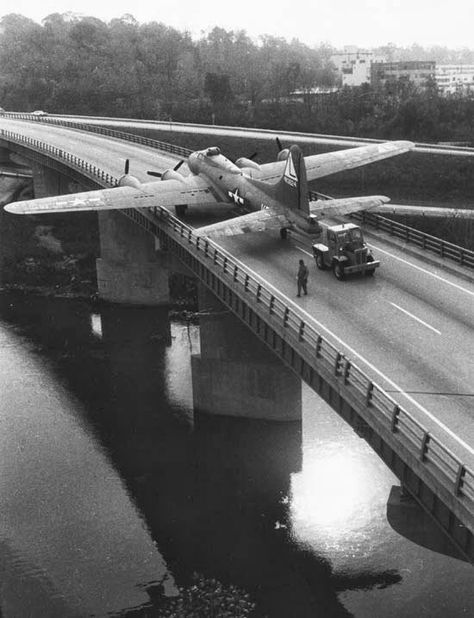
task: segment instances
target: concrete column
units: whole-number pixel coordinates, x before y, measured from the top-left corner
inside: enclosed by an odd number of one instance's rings
[[[99,221],[101,256],[96,262],[97,272],[98,292],[100,298],[109,302],[147,306],[169,304],[168,271],[166,254],[156,251],[154,237],[119,212],[99,212]]]
[[[7,163],[11,163],[10,154],[10,152],[8,148],[6,148],[0,147],[0,163],[2,164]]]
[[[200,285],[199,296],[199,309],[204,314],[200,319],[200,329],[201,349],[200,354],[192,356],[193,395],[195,411],[209,414],[281,421],[301,420],[301,407],[302,399],[300,379],[289,369],[236,317],[223,306],[213,294]]]
[[[78,192],[84,190],[78,183],[57,171],[47,167],[40,165],[36,163],[32,163],[31,167],[33,174],[34,194],[36,199],[53,196],[69,194],[74,192]]]

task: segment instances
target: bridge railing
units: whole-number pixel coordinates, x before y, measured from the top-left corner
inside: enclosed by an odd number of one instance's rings
[[[191,130],[226,132],[230,134],[241,135],[243,130],[246,134],[255,135],[257,139],[263,136],[273,139],[285,137],[294,141],[310,141],[317,140],[321,143],[325,141],[338,144],[346,144],[353,146],[368,144],[380,144],[387,140],[382,139],[347,136],[266,129],[250,127],[240,127],[224,125],[215,125],[177,122],[172,120],[147,120],[131,118],[71,115],[58,114],[39,116],[31,113],[11,112],[4,112],[4,116],[17,117],[22,116],[26,119],[41,120],[48,118],[53,118],[58,120],[76,118],[75,122],[84,122],[93,121],[105,123],[128,123],[137,126],[143,125],[147,127],[151,125],[162,130],[180,130],[184,132]],[[432,143],[416,142],[415,152],[427,152],[439,154],[447,153],[474,155],[474,150],[473,146],[451,143]]]
[[[368,407],[373,423],[396,435],[401,446],[416,457],[425,470],[432,474],[438,482],[448,489],[453,497],[463,503],[470,514],[472,531],[474,528],[474,475],[452,451],[430,432],[356,365],[320,334],[310,321],[301,314],[298,309],[288,305],[284,297],[275,289],[255,275],[249,273],[245,266],[212,241],[203,237],[174,217],[165,208],[155,207],[154,211],[158,228],[164,225],[171,235],[191,253],[219,272],[219,276],[230,283],[239,285],[243,294],[253,297],[255,310],[271,323],[287,332],[285,339],[290,345],[297,346],[307,363],[317,370],[323,367],[341,382],[361,404]]]
[[[189,149],[165,142],[137,135],[130,133],[107,128],[102,126],[92,124],[82,121],[74,121],[48,116],[36,116],[32,114],[26,114],[18,113],[16,114],[9,114],[9,116],[14,116],[15,119],[32,121],[61,126],[78,130],[82,130],[134,143],[166,152],[178,156],[187,158],[192,151]]]
[[[417,459],[428,475],[447,490],[452,499],[458,502],[469,516],[469,528],[474,534],[474,474],[453,452],[431,433],[355,364],[320,334],[309,319],[296,307],[290,306],[280,292],[255,274],[250,273],[242,263],[211,240],[202,236],[173,216],[164,208],[158,206],[152,209],[131,210],[134,220],[155,235],[160,236],[164,231],[190,254],[216,274],[243,297],[253,299],[252,308],[266,321],[283,333],[283,339],[296,348],[309,367],[333,376],[350,395],[369,411],[371,424],[395,435],[400,451],[404,451]],[[65,162],[106,186],[115,186],[117,179],[76,156],[32,138],[1,129],[0,137],[22,144]]]
[[[0,138],[20,145],[24,145],[32,150],[48,156],[60,162],[65,162],[72,168],[95,180],[99,180],[103,186],[115,186],[117,183],[117,179],[103,170],[64,150],[37,139],[4,129],[0,129]]]
[[[430,235],[413,228],[377,214],[368,212],[355,213],[351,216],[380,230],[387,232],[391,235],[413,244],[425,250],[435,253],[443,258],[449,259],[469,268],[474,268],[474,251],[461,247],[457,245]]]

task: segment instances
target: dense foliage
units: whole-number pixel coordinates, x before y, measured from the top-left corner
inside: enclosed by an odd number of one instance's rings
[[[364,136],[414,139],[420,141],[474,141],[474,97],[468,96],[440,97],[433,84],[426,92],[418,92],[410,83],[398,82],[379,90],[366,86],[343,89],[329,95],[311,93],[314,88],[324,89],[337,84],[338,79],[330,58],[336,50],[327,45],[312,48],[296,40],[289,42],[282,38],[263,36],[255,42],[243,31],[228,31],[217,27],[199,40],[161,23],[140,24],[130,15],[105,23],[95,18],[55,13],[44,19],[41,25],[18,14],[7,15],[0,21],[0,106],[15,111],[42,109],[56,113],[115,116],[211,123]],[[443,48],[422,49],[416,46],[405,50],[389,45],[379,50],[388,59],[432,59],[444,62],[473,62],[474,53],[466,50],[455,53]]]

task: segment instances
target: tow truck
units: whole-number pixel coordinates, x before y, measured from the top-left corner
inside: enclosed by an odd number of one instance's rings
[[[312,245],[313,254],[317,267],[322,270],[331,268],[336,278],[341,281],[345,279],[346,275],[356,273],[362,273],[368,276],[372,276],[380,265],[379,261],[375,260],[369,248],[365,242],[361,228],[354,223],[333,224],[327,224],[323,222],[319,222],[321,230],[321,237],[319,242]]]

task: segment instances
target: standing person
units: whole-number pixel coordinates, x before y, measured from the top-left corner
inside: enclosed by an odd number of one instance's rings
[[[297,296],[300,297],[301,295],[301,289],[306,296],[307,293],[307,284],[308,276],[309,272],[307,267],[301,258],[299,261],[299,267],[297,275],[297,289],[298,291]]]

